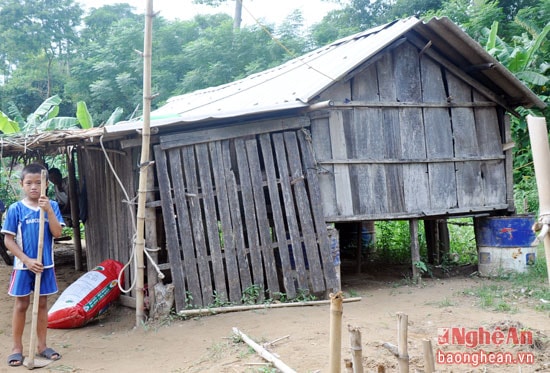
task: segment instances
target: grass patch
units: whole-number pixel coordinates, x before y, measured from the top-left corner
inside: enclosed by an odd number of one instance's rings
[[[524,304],[538,311],[547,312],[550,316],[550,288],[548,285],[548,276],[543,248],[539,247],[537,251],[537,259],[534,265],[530,266],[526,272],[520,273],[509,273],[502,276],[485,280],[483,284],[477,287],[464,292],[467,295],[478,297],[478,303],[481,308],[487,309],[499,312],[512,313],[518,311],[518,304]]]

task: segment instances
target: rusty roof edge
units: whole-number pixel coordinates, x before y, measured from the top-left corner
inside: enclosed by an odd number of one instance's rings
[[[455,24],[447,17],[443,17],[439,18],[435,17],[421,24],[433,30],[438,26],[443,27],[460,39],[477,53],[487,59],[489,62],[494,64],[494,69],[504,76],[503,77],[511,82],[516,88],[522,92],[531,103],[541,109],[545,109],[547,105],[533,92],[512,73],[495,58],[491,55],[476,41],[467,35],[459,26]],[[435,27],[431,26],[430,23],[435,23]]]

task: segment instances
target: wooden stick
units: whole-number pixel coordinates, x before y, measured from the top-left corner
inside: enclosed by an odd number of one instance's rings
[[[399,373],[409,373],[409,361],[407,341],[408,327],[408,316],[401,312],[397,312],[398,326],[398,357]]]
[[[418,230],[419,224],[418,219],[412,219],[409,221],[411,252],[412,265],[413,279],[414,283],[419,283],[422,275],[420,269],[417,265],[420,261],[419,243],[418,234]]]
[[[361,333],[358,327],[353,327],[348,324],[348,329],[350,336],[350,346],[352,358],[352,367],[354,373],[363,373],[362,352]]]
[[[534,117],[528,114],[527,120],[530,139],[532,150],[535,173],[539,198],[539,222],[547,226],[550,224],[550,189],[548,186],[548,181],[550,177],[550,150],[548,141],[546,121],[544,117]],[[546,233],[544,236],[544,244],[547,268],[549,274],[548,279],[550,286],[550,235],[547,230],[543,228]]]
[[[41,273],[37,273],[35,276],[35,282],[33,298],[32,319],[30,340],[29,355],[25,364],[28,369],[35,369],[35,363],[34,358],[36,353],[38,313],[40,296],[41,278]],[[36,261],[42,262],[44,238],[45,212],[43,208],[40,208],[39,219],[39,232],[37,254]],[[41,196],[46,194],[47,176],[47,171],[42,169],[41,176]]]
[[[221,313],[226,313],[262,309],[281,308],[326,305],[330,303],[330,300],[322,300],[318,301],[313,301],[299,302],[287,303],[265,304],[251,305],[235,306],[225,307],[207,308],[187,310],[178,311],[178,315],[188,317],[211,315]],[[343,299],[344,303],[361,301],[362,297]]]
[[[330,311],[330,336],[329,334],[330,341],[329,345],[330,349],[329,362],[329,367],[328,371],[332,373],[339,373],[341,370],[341,345],[343,302],[343,293],[340,291],[335,294],[330,294],[330,300],[331,304]]]
[[[232,328],[234,334],[240,337],[246,343],[254,349],[261,357],[270,362],[279,370],[284,373],[296,373],[296,371],[287,366],[287,365],[268,351],[254,341],[238,329],[235,327]]]
[[[423,348],[424,362],[425,360],[424,371],[426,373],[433,373],[435,370],[435,364],[432,346],[431,340],[427,339],[423,339],[422,342]]]

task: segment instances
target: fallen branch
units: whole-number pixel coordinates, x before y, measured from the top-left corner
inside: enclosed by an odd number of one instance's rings
[[[285,303],[263,304],[253,305],[233,306],[227,307],[205,308],[198,309],[184,310],[178,312],[178,316],[191,316],[189,317],[197,316],[212,315],[220,313],[226,313],[244,311],[262,309],[293,307],[314,306],[330,304],[330,300],[321,300],[319,301],[311,301],[301,302]],[[343,299],[344,303],[361,301],[362,297]]]
[[[234,326],[233,328],[233,333],[238,336],[246,343],[251,347],[263,358],[274,365],[278,369],[282,371],[280,372],[287,373],[297,373],[283,362],[261,346],[247,336]]]

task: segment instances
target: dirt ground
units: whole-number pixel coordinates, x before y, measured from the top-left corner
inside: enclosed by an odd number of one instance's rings
[[[276,372],[257,354],[233,336],[231,328],[235,327],[260,344],[267,343],[270,351],[289,367],[298,372],[328,372],[330,305],[268,309],[214,315],[183,320],[171,319],[135,327],[135,310],[113,304],[103,316],[81,328],[64,330],[54,329],[48,332],[49,345],[61,353],[64,357],[40,370],[52,372]],[[342,275],[342,287],[347,297],[361,297],[360,301],[343,304],[342,360],[350,356],[348,326],[357,327],[361,331],[363,360],[365,372],[377,372],[379,366],[384,366],[387,372],[398,372],[397,359],[381,345],[385,342],[397,344],[397,312],[408,314],[408,348],[411,372],[424,372],[422,340],[431,339],[434,351],[457,352],[470,352],[482,349],[487,352],[531,353],[535,360],[534,364],[482,365],[475,367],[465,364],[435,364],[439,372],[550,372],[550,312],[535,311],[532,303],[540,300],[516,299],[517,310],[511,314],[482,309],[478,304],[478,298],[471,295],[472,290],[489,280],[473,276],[459,276],[441,279],[425,279],[421,285],[414,285],[405,280],[401,270],[392,268],[378,270],[376,276],[370,271],[358,275],[351,269],[344,269]],[[515,329],[532,332],[533,344],[491,344],[470,348],[456,345],[438,345],[438,337],[442,328],[463,328],[467,331],[488,330],[492,333],[497,326],[503,331]],[[13,302],[3,290],[0,294],[1,319],[0,324],[0,346],[4,354],[0,372],[11,372],[15,369],[26,370],[26,367],[8,368],[5,360],[11,349],[11,313]],[[60,289],[64,289],[83,274],[73,271],[71,257],[57,260],[57,273]],[[11,268],[1,262],[0,271],[6,289]],[[29,312],[24,343],[29,343],[30,316]],[[56,300],[55,296],[50,299],[51,305]]]

